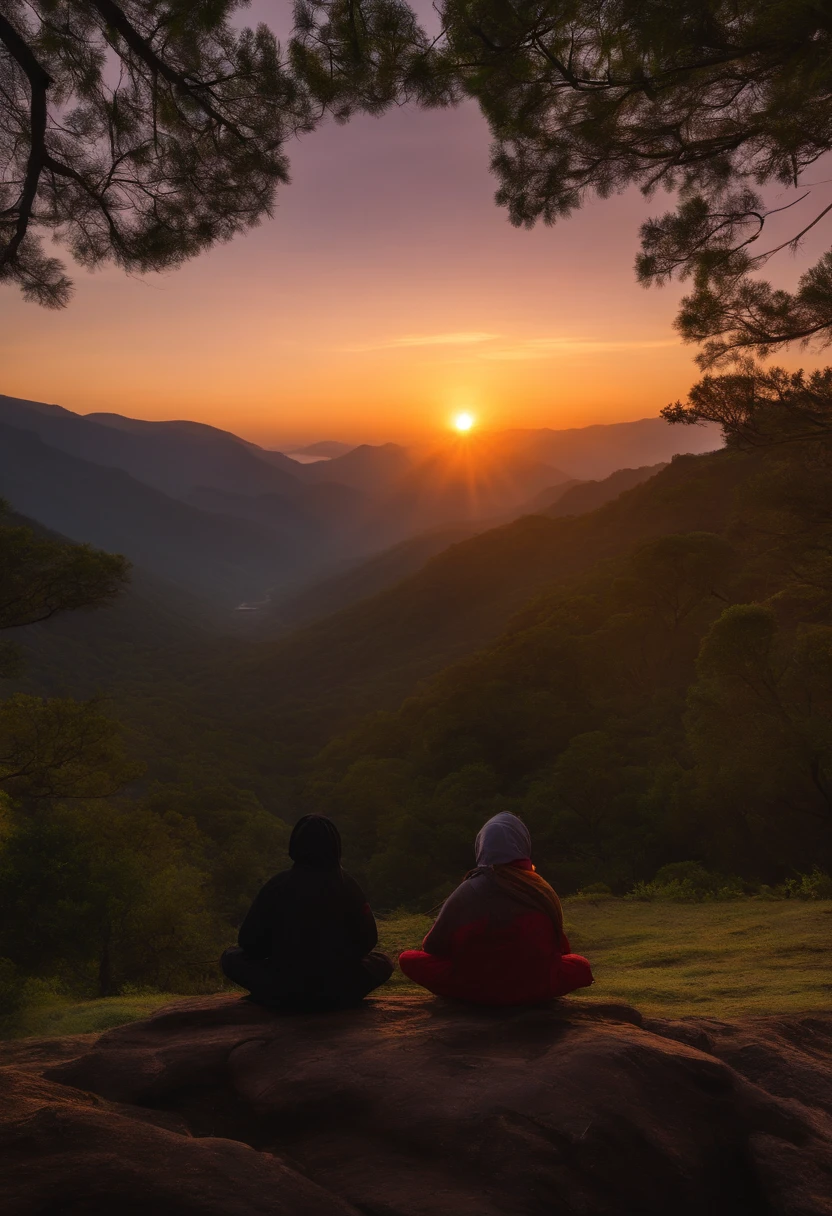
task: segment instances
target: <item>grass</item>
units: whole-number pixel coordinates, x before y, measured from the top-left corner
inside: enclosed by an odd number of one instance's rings
[[[102,1032],[110,1028],[147,1017],[158,1007],[179,999],[178,994],[158,993],[150,995],[112,997],[90,1000],[52,996],[46,1002],[29,1005],[14,1017],[0,1020],[0,1039],[14,1039],[26,1037],[50,1038]]]
[[[653,1016],[676,1017],[695,1015],[728,1019],[747,1015],[793,1013],[832,1008],[832,901],[768,901],[751,899],[703,904],[644,903],[610,899],[578,899],[564,901],[565,922],[573,950],[590,958],[596,982],[592,988],[578,992],[571,999],[589,1002],[626,1002]],[[381,925],[382,947],[392,953],[417,943],[431,924],[428,917],[400,916]],[[397,970],[392,982],[399,991],[418,990]]]
[[[569,998],[583,1002],[626,1002],[653,1016],[676,1017],[695,1015],[728,1019],[750,1015],[798,1013],[832,1008],[832,901],[765,901],[752,899],[700,904],[644,903],[601,898],[567,900],[563,909],[573,950],[589,957],[597,983]],[[176,999],[173,993],[84,1001],[58,997],[30,1006],[0,1030],[0,1038],[51,1037],[97,1032],[147,1016],[155,1009]],[[380,947],[393,955],[419,944],[431,922],[428,916],[401,914],[380,921]],[[389,984],[395,992],[420,991],[397,970]]]

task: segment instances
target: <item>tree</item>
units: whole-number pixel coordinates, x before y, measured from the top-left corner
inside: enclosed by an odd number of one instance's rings
[[[710,422],[719,424],[727,445],[741,449],[827,439],[832,435],[832,368],[828,367],[807,375],[802,369],[792,373],[776,366],[765,370],[745,360],[735,372],[721,375],[707,375],[691,389],[686,405],[679,401],[662,409],[662,415],[671,423],[694,425]]]
[[[224,781],[215,785],[156,786],[145,805],[175,831],[179,825],[189,825],[197,843],[191,850],[192,857],[199,857],[199,866],[210,875],[211,908],[227,923],[236,926],[240,924],[258,890],[277,871],[285,867],[291,829],[285,821],[266,811],[254,793],[236,788]]]
[[[118,727],[102,713],[99,705],[64,699],[45,699],[20,693],[0,701],[0,788],[17,798],[34,799],[105,796],[118,790],[138,770],[124,755]],[[111,602],[127,582],[129,566],[125,558],[37,533],[31,528],[3,522],[9,508],[0,500],[0,632],[48,620],[61,612],[93,608]],[[9,643],[0,643],[0,678],[17,674],[21,666],[19,649]]]
[[[180,831],[149,810],[132,804],[78,803],[40,806],[35,814],[16,813],[12,818],[12,828],[0,853],[0,955],[12,962],[20,973],[58,979],[76,989],[108,997],[125,983],[147,984],[163,990],[190,991],[213,986],[217,955],[230,934],[211,905],[209,876],[192,859],[199,854],[199,837],[189,830]]]
[[[407,5],[379,0],[307,0],[296,40],[305,50],[295,65],[318,100],[344,112],[359,108],[377,110],[383,98],[397,94],[390,78],[398,73],[398,94],[436,104],[467,94],[478,100],[495,139],[491,165],[499,180],[498,198],[514,224],[552,223],[571,214],[593,196],[604,198],[635,184],[648,196],[660,188],[679,192],[679,207],[643,225],[636,275],[646,285],[689,279],[694,289],[683,301],[676,324],[685,340],[704,344],[699,362],[708,367],[746,351],[764,355],[794,341],[832,339],[832,252],[823,256],[790,293],[754,277],[781,250],[795,247],[832,209],[832,204],[816,210],[783,242],[766,245],[770,217],[784,207],[768,207],[761,192],[767,185],[799,187],[801,201],[811,192],[802,175],[832,148],[831,17],[829,7],[814,0],[659,0],[446,0],[441,7],[442,35],[431,43],[420,30],[410,37]]]
[[[73,288],[59,260],[44,253],[38,232],[52,232],[82,265],[95,268],[108,261],[137,272],[167,269],[252,226],[270,211],[277,183],[287,181],[287,163],[280,146],[288,136],[311,127],[313,120],[306,94],[281,62],[275,37],[263,26],[237,31],[231,24],[242,0],[30,0],[5,0],[0,13],[0,279],[18,284],[26,298],[50,307],[65,306]]]
[[[45,621],[62,612],[98,606],[110,602],[124,586],[128,577],[129,564],[124,557],[98,551],[87,545],[74,545],[50,536],[36,533],[31,527],[15,526],[9,522],[9,506],[0,499],[0,632]],[[14,674],[19,667],[19,653],[13,645],[3,642],[0,646],[0,678]]]
[[[793,635],[779,627],[775,611],[767,605],[745,604],[727,608],[703,640],[698,667],[698,680],[691,690],[688,731],[697,766],[700,811],[709,823],[708,834],[721,843],[723,855],[758,861],[773,871],[788,863],[804,869],[819,861],[827,866],[832,858],[829,849],[832,801],[832,629],[827,625],[802,626]]]
[[[722,537],[709,532],[672,533],[647,542],[637,548],[628,560],[626,574],[618,581],[617,590],[625,603],[649,611],[652,626],[660,625],[663,630],[675,632],[705,603],[726,600],[725,589],[733,573],[736,557],[731,545]]]
[[[0,701],[0,790],[26,802],[58,799],[106,797],[115,793],[128,781],[141,773],[143,767],[131,761],[124,752],[120,726],[104,714],[96,703],[59,698],[46,699],[21,693]]]

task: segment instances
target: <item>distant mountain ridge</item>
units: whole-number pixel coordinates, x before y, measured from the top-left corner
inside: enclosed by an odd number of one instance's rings
[[[665,463],[680,454],[700,454],[720,448],[723,442],[719,428],[714,425],[691,427],[672,426],[659,416],[626,422],[601,424],[558,430],[547,428],[535,430],[515,429],[501,432],[500,437],[506,448],[538,460],[557,465],[572,477],[583,480],[605,478],[618,469]]]
[[[263,601],[296,593],[353,563],[424,535],[452,529],[474,531],[525,512],[543,491],[564,502],[559,512],[581,501],[604,501],[605,490],[582,490],[583,499],[572,499],[569,485],[592,469],[599,478],[624,465],[643,466],[647,461],[622,459],[631,452],[671,453],[719,446],[712,433],[694,428],[671,428],[660,418],[570,430],[484,432],[408,447],[393,443],[352,447],[323,440],[331,456],[307,465],[208,424],[186,420],[148,421],[106,411],[82,415],[57,405],[0,395],[0,490],[18,510],[74,539],[122,552],[147,570],[229,611],[239,600]],[[419,542],[392,561],[381,560],[377,572],[411,569],[406,563],[436,550]]]
[[[0,396],[0,422],[33,432],[46,443],[71,455],[105,466],[118,468],[166,494],[185,499],[193,487],[207,485],[234,492],[291,492],[296,480],[291,469],[300,467],[280,453],[271,454],[280,458],[279,464],[261,459],[256,448],[232,434],[200,423],[184,422],[151,422],[127,418],[116,414],[80,415],[56,406]]]
[[[229,516],[209,515],[152,488],[119,469],[101,466],[48,445],[36,433],[0,423],[0,493],[21,513],[75,541],[90,543],[107,550],[122,553],[146,570],[219,606],[234,607],[234,603],[284,579],[297,568],[298,558],[265,527]]]
[[[678,531],[721,531],[733,506],[736,487],[756,471],[755,461],[724,450],[698,456],[683,456],[594,511],[557,518],[531,514],[452,544],[402,580],[278,640],[259,643],[249,661],[220,677],[215,691],[246,729],[293,729],[292,722],[304,723],[310,706],[315,706],[314,728],[321,743],[329,733],[365,713],[396,705],[425,679],[495,638],[533,597],[608,560],[622,556],[644,541]]]
[[[337,441],[323,440],[299,448],[287,449],[285,454],[292,457],[298,456],[319,457],[325,459],[331,459],[345,455],[357,445]]]
[[[352,562],[348,568],[282,599],[278,596],[265,615],[264,633],[281,631],[313,622],[376,594],[415,574],[431,559],[449,547],[501,524],[503,520],[495,520],[490,523],[462,523],[421,533],[401,542],[362,562]],[[549,486],[520,511],[519,515],[540,514],[554,518],[587,513],[613,500],[661,471],[667,465],[659,464],[636,469],[622,469],[600,481],[581,482],[568,480],[558,487]]]
[[[570,515],[580,515],[596,509],[652,477],[668,466],[666,461],[657,464],[634,469],[626,468],[619,469],[604,479],[579,482],[570,485],[551,503],[542,509],[541,513],[553,518],[558,518]]]

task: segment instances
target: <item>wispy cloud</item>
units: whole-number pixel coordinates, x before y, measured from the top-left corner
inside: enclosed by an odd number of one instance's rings
[[[507,361],[533,360],[604,353],[645,351],[678,346],[677,339],[637,340],[604,340],[567,337],[539,337],[524,339],[509,339],[504,335],[483,331],[454,331],[429,334],[407,334],[379,342],[342,348],[344,352],[355,353],[437,347],[476,347],[472,353],[451,357],[453,363],[473,358],[480,360]]]
[[[600,340],[541,337],[515,342],[477,353],[477,358],[489,360],[529,360],[588,354],[639,351],[673,347],[678,345],[678,340]]]
[[[456,331],[431,334],[409,334],[376,343],[349,347],[344,349],[352,353],[366,352],[380,350],[440,346],[458,346],[473,345],[500,340],[501,335],[482,331]]]

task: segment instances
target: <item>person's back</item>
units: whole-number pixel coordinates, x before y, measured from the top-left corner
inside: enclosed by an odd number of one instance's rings
[[[560,904],[552,888],[536,874],[530,860],[531,844],[527,829],[517,817],[504,812],[490,820],[479,833],[476,844],[477,866],[449,897],[419,951],[406,951],[399,958],[401,969],[411,979],[437,994],[492,1005],[539,1003],[593,983],[588,961],[572,953],[564,931]]]
[[[272,1006],[299,1008],[327,1008],[355,1004],[390,976],[394,964],[375,948],[378,938],[375,920],[360,886],[340,867],[341,843],[336,826],[324,816],[304,816],[294,828],[288,849],[294,867],[273,877],[260,891],[239,930],[238,946],[223,953],[222,967],[227,976],[249,990],[253,999]]]

